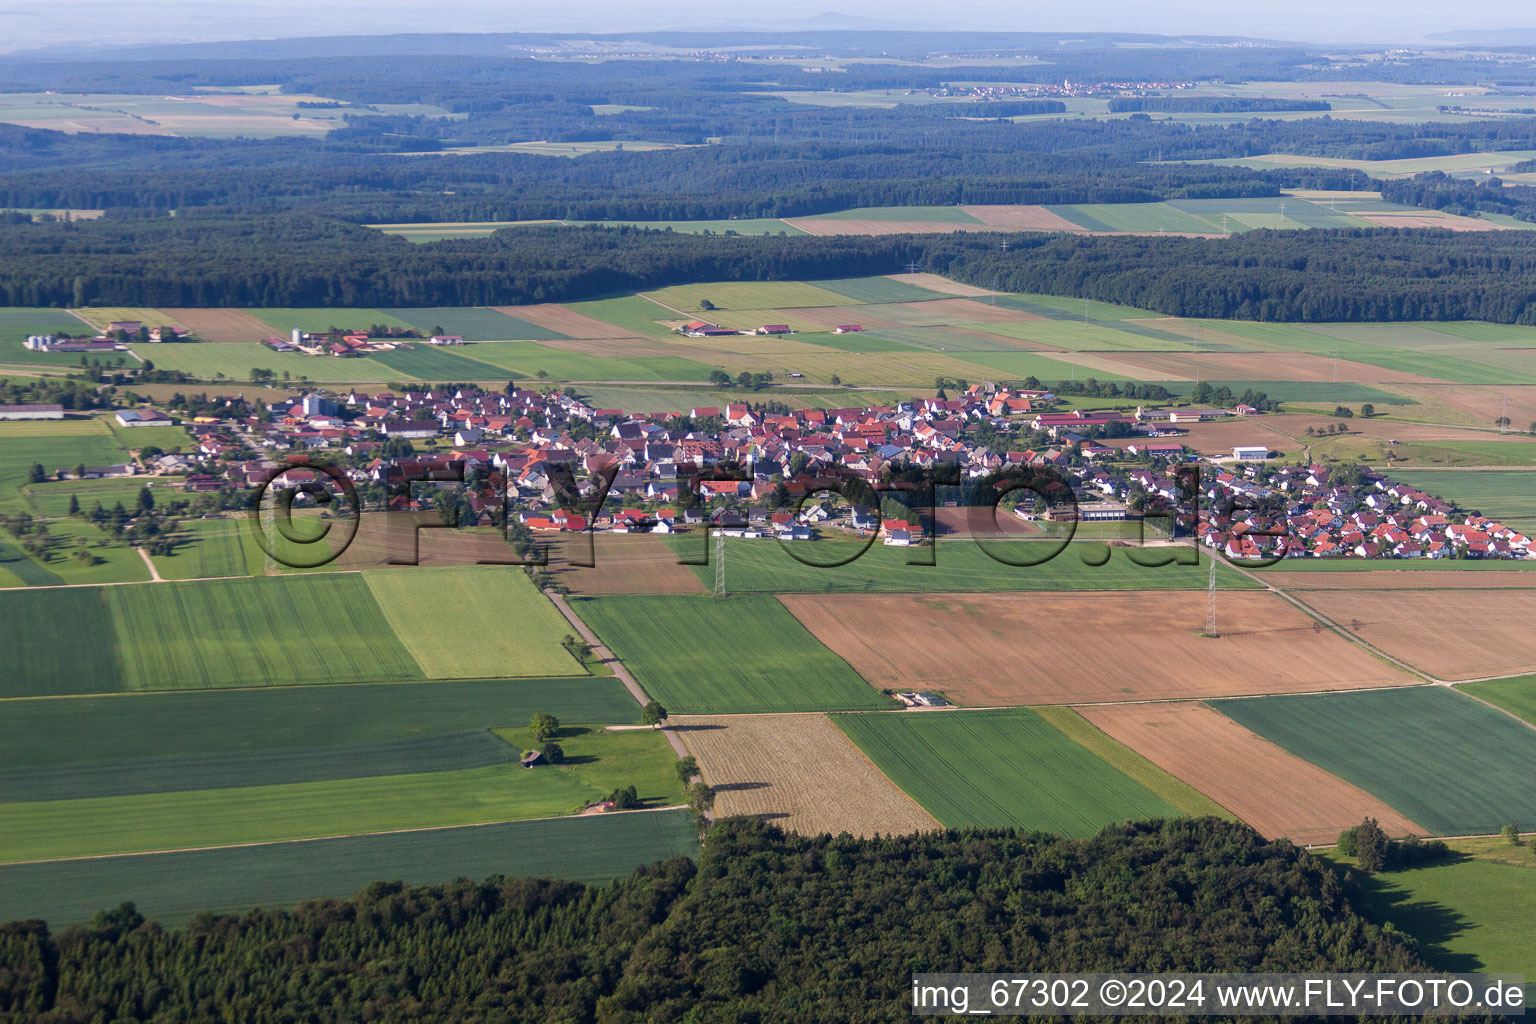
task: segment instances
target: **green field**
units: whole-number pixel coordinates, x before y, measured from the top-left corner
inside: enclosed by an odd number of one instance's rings
[[[45,778],[44,791],[89,787],[127,794],[0,803],[0,861],[20,861],[193,848],[566,815],[601,799],[619,785],[635,784],[646,802],[659,807],[682,800],[674,768],[676,758],[663,734],[650,730],[608,732],[597,726],[564,728],[559,736],[570,762],[526,770],[516,763],[522,750],[534,745],[525,728],[495,735],[486,730],[396,742],[228,758],[215,757],[178,765],[145,761],[135,771],[103,772],[98,780],[81,770]]]
[[[1210,222],[1183,211],[1168,203],[1128,203],[1124,204],[1090,204],[1054,205],[1045,208],[1086,229],[1099,231],[1166,232],[1208,234],[1220,233],[1219,218],[1214,228]]]
[[[673,713],[710,714],[862,709],[889,707],[890,701],[868,685],[848,664],[825,647],[773,597],[757,595],[719,601],[708,597],[628,596],[573,599],[572,606],[652,696]]]
[[[253,571],[247,560],[247,548],[253,545],[249,538],[249,530],[244,519],[207,519],[184,521],[181,534],[170,556],[156,556],[155,563],[158,571],[164,579],[179,580],[252,575]],[[255,572],[262,568],[258,561]]]
[[[1401,471],[1393,474],[1395,479],[1432,495],[1443,497],[1466,510],[1476,510],[1490,518],[1499,519],[1518,529],[1525,530],[1536,525],[1536,472]]]
[[[69,584],[125,583],[149,582],[150,575],[137,549],[124,544],[112,543],[105,532],[84,519],[53,520],[47,524],[55,545],[43,567],[58,583]],[[70,554],[75,550],[82,547],[94,557],[90,565],[78,563]]]
[[[129,450],[138,450],[151,447],[159,448],[164,452],[170,453],[186,451],[192,449],[192,439],[185,427],[179,426],[122,427],[109,422],[110,431],[122,448]]]
[[[858,303],[900,303],[954,297],[933,290],[888,277],[866,277],[813,281],[808,283],[819,288],[830,291]]]
[[[123,688],[134,690],[191,689],[302,683],[396,681],[422,678],[422,671],[398,640],[363,579],[358,575],[314,574],[104,588],[101,592],[111,613],[121,659]],[[79,679],[75,693],[105,692],[86,679]]]
[[[610,381],[705,382],[712,368],[704,363],[678,356],[603,357],[557,349],[533,342],[487,342],[473,346],[474,358],[479,362],[502,368],[499,372],[504,378],[509,370],[522,377],[537,377],[540,372],[555,380]]]
[[[115,654],[114,626],[101,588],[73,588],[32,591],[0,591],[0,634],[10,667],[0,683],[0,697],[28,697],[87,692],[114,692],[123,688],[122,672]]]
[[[782,544],[766,539],[726,541],[726,579],[728,592],[784,593],[845,592],[950,592],[1187,589],[1206,587],[1209,568],[1203,556],[1199,565],[1140,566],[1130,561],[1125,550],[1112,550],[1108,562],[1094,567],[1080,557],[1105,550],[1095,543],[1071,548],[1041,564],[1016,566],[995,560],[978,544],[968,541],[943,541],[935,548],[898,548],[876,543],[857,556],[858,542],[828,539],[799,544],[794,550],[805,558],[826,562],[857,555],[851,563],[835,567],[809,565],[787,552]],[[1037,542],[988,541],[988,548],[1012,560],[1044,557],[1055,545]],[[705,553],[699,537],[677,537],[671,542],[681,558],[698,559]],[[1220,564],[1217,581],[1222,588],[1250,589],[1259,585]],[[692,566],[704,585],[713,586],[715,569],[713,564]],[[935,557],[935,565],[909,565],[909,559]]]
[[[841,334],[825,333],[807,333],[797,335],[795,341],[851,353],[912,352],[926,347],[895,339],[891,331],[887,329],[878,334],[861,332]],[[999,345],[1009,348],[1013,346]]]
[[[1536,727],[1536,676],[1527,676],[1458,684],[1456,688],[1508,711]]]
[[[1449,844],[1461,857],[1454,862],[1360,877],[1366,900],[1366,915],[1379,922],[1388,922],[1422,942],[1424,956],[1430,966],[1443,971],[1525,974],[1527,997],[1536,992],[1536,933],[1530,926],[1529,908],[1536,904],[1536,860],[1529,844],[1514,848],[1501,839],[1450,840]],[[1335,853],[1329,856],[1348,863]]]
[[[613,298],[566,303],[566,308],[581,314],[644,336],[665,338],[672,336],[672,330],[656,322],[662,320],[676,320],[679,315],[637,295],[627,295]]]
[[[830,717],[887,776],[948,828],[1009,826],[1079,837],[1091,835],[1112,822],[1179,816],[1176,808],[1045,721],[1031,709],[1001,711],[840,715]]]
[[[621,682],[611,676],[549,679],[490,680],[282,687],[235,690],[172,691],[48,700],[0,701],[0,774],[108,764],[126,767],[142,761],[285,751],[319,752],[329,747],[368,744],[487,728],[525,725],[535,712],[549,712],[564,722],[636,723],[640,708]],[[31,599],[75,591],[49,591],[26,595]]]
[[[568,622],[523,573],[496,566],[457,566],[440,568],[386,569],[363,573],[367,585],[392,630],[429,678],[483,678],[503,676],[549,676],[585,674],[580,664],[561,646],[561,638],[572,631]]]
[[[1032,708],[1040,718],[1123,774],[1141,785],[1180,812],[1193,817],[1212,816],[1235,820],[1235,815],[1191,786],[1160,768],[1130,748],[1110,737],[1071,708],[1062,706]]]
[[[96,911],[133,899],[142,914],[167,925],[181,924],[201,912],[239,913],[252,906],[293,906],[316,897],[342,898],[380,879],[402,880],[410,884],[444,883],[460,877],[558,877],[596,884],[627,874],[640,865],[675,856],[698,856],[698,838],[689,810],[600,815],[191,852],[0,867],[0,920],[46,918],[54,928],[87,921]]]
[[[1137,327],[1136,331],[1125,329],[1137,325],[1117,323],[1113,326],[1067,320],[1041,322],[974,324],[974,329],[1049,345],[1068,351],[1193,351],[1195,346],[1192,340],[1172,333]]]
[[[63,366],[77,366],[82,353],[60,353],[34,352],[23,347],[27,336],[37,334],[62,333],[77,336],[91,333],[86,324],[76,317],[58,308],[14,307],[0,307],[0,363]],[[114,360],[119,353],[93,353],[87,357],[99,359],[109,355]]]
[[[800,307],[840,306],[848,303],[848,298],[829,290],[805,283],[792,281],[776,282],[751,282],[732,281],[681,285],[644,292],[651,299],[691,316],[700,313],[700,301],[709,300],[717,309],[770,309]]]
[[[462,349],[452,351],[418,342],[407,347],[373,353],[369,358],[399,375],[426,380],[449,381],[478,381],[507,379],[511,375],[508,370],[482,362],[460,353],[465,350],[478,350],[481,346],[466,346]]]
[[[28,483],[30,467],[35,463],[41,464],[45,472],[51,474],[61,470],[72,471],[77,465],[96,466],[115,464],[126,461],[127,456],[109,433],[11,436],[0,439],[0,511],[11,512],[25,510],[25,502],[19,489]],[[74,424],[64,421],[68,428],[73,428]]]
[[[426,308],[391,308],[382,310],[383,313],[411,324],[419,331],[425,334],[440,326],[447,335],[458,335],[469,341],[524,340],[560,340],[564,335],[486,307],[430,307]]]
[[[29,803],[167,793],[193,789],[206,791],[255,786],[283,785],[391,775],[407,771],[413,774],[445,772],[516,762],[520,751],[484,727],[460,732],[410,736],[309,748],[290,748],[134,758],[126,761],[94,761],[82,764],[56,764],[36,768],[0,770],[0,793],[21,796]]]
[[[1214,701],[1210,704],[1240,724],[1376,796],[1435,834],[1461,835],[1495,833],[1506,823],[1536,823],[1536,791],[1529,783],[1536,775],[1536,730],[1463,695],[1438,687],[1419,687],[1402,690]]]

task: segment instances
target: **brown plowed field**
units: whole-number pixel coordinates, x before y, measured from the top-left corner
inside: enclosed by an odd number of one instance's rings
[[[731,716],[674,716],[668,720],[700,763],[705,780],[717,791],[715,813],[727,816],[748,815],[764,817],[779,827],[803,834],[838,833],[845,831],[857,836],[886,835],[939,830],[939,824],[887,778],[824,715],[735,715]]]
[[[935,291],[953,295],[972,297],[993,294],[986,289],[957,282],[940,275],[925,273],[887,275],[890,279]]]
[[[1011,507],[1006,501],[993,515],[983,508],[976,513],[981,525],[979,529],[973,529],[970,507],[936,508],[934,513],[938,534],[943,535],[968,535],[978,534],[984,537],[999,536],[1042,536],[1045,532],[1039,524],[1022,520],[1012,514]]]
[[[435,513],[374,512],[362,515],[354,541],[336,560],[336,567],[345,571],[391,566],[391,559],[407,560],[413,556],[412,528],[416,523],[425,526],[417,534],[415,553],[421,566],[473,565],[483,561],[516,559],[517,555],[496,529],[462,531],[432,527],[439,521]]]
[[[1536,589],[1536,571],[1518,570],[1483,570],[1461,571],[1440,569],[1358,570],[1311,570],[1293,571],[1277,568],[1273,570],[1257,570],[1255,575],[1274,586],[1287,591],[1298,590],[1461,590]]]
[[[660,535],[593,533],[592,566],[573,566],[569,560],[574,557],[585,559],[584,539],[563,535],[555,537],[548,573],[558,582],[567,586],[574,595],[647,594],[699,594],[707,591],[689,567],[678,563],[678,555]]]
[[[209,342],[258,342],[279,335],[278,331],[249,313],[238,309],[208,308],[162,308],[158,311],[176,324],[188,328],[197,337]]]
[[[1046,321],[1044,317],[970,298],[954,298],[923,301],[903,304],[907,308],[917,310],[929,314],[940,313],[947,318],[946,323],[987,322],[1033,322]]]
[[[907,326],[907,321],[882,314],[885,305],[859,305],[855,306],[807,307],[784,308],[777,311],[788,320],[799,319],[824,328],[833,328],[839,325],[856,324],[866,328]]]
[[[1271,592],[1223,592],[1217,595],[1219,639],[1202,638],[1207,600],[1204,592],[1122,592],[942,595],[781,595],[780,600],[822,641],[877,687],[938,689],[964,705],[983,706],[1109,702],[1144,699],[1176,699],[1382,687],[1407,684],[1413,679],[1345,640]]]
[[[1438,402],[1469,415],[1480,425],[1491,426],[1499,416],[1507,414],[1512,422],[1513,429],[1519,430],[1536,420],[1536,386],[1455,385],[1439,384],[1423,386],[1409,385],[1394,389],[1408,397],[1424,403]]]
[[[1536,672],[1536,638],[1531,624],[1536,615],[1536,590],[1479,591],[1461,589],[1405,591],[1314,591],[1299,599],[1388,654],[1441,679],[1456,680]]]
[[[635,332],[573,311],[559,304],[537,304],[521,306],[497,306],[492,308],[502,313],[565,335],[571,338],[619,338],[632,336]]]
[[[1477,219],[1442,213],[1436,215],[1380,214],[1356,213],[1352,215],[1382,227],[1397,228],[1438,228],[1459,231],[1477,231],[1504,230],[1503,226],[1481,219]]]
[[[1358,824],[1365,816],[1375,817],[1390,835],[1425,834],[1429,832],[1373,796],[1272,743],[1203,704],[1188,702],[1090,707],[1078,709],[1084,717],[1113,738],[1223,805],[1267,838],[1288,838],[1300,844],[1332,844],[1343,830]]]
[[[980,206],[961,206],[962,210],[991,227],[1013,230],[1040,231],[1060,231],[1080,234],[1086,233],[1086,229],[1038,205],[984,205]]]

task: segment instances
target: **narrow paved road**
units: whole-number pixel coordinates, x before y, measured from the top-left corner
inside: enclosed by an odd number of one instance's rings
[[[637,702],[643,705],[650,701],[648,697],[627,669],[598,638],[576,614],[561,595],[551,592],[546,592],[550,600],[577,632],[592,648],[599,661],[610,667],[614,674],[628,689]],[[672,730],[664,727],[663,731],[679,758],[688,756],[688,752],[681,740]]]

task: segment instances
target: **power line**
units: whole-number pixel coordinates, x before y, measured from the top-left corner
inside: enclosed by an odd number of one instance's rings
[[[725,560],[726,536],[722,533],[716,531],[715,538],[716,542],[715,549],[716,569],[714,587],[714,597],[723,599],[726,595]]]
[[[1203,636],[1216,639],[1219,635],[1216,631],[1216,560],[1214,553],[1209,559],[1210,564],[1209,571],[1207,617]]]

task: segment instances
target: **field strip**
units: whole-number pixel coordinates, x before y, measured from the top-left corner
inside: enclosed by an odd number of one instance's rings
[[[666,304],[648,294],[642,292],[636,294],[641,298],[669,311],[687,319],[696,319],[695,314],[688,313]]]
[[[826,716],[826,715],[678,716],[674,721],[700,762],[702,773],[717,793],[717,814],[759,816],[803,835],[848,832],[860,836],[939,830],[940,824],[881,770]]]
[[[1375,817],[1393,835],[1425,834],[1429,831],[1379,798],[1274,743],[1203,703],[1185,702],[1153,709],[1087,709],[1083,717],[1112,737],[1219,803],[1271,840],[1282,837],[1309,844],[1325,843],[1366,816]]]
[[[137,550],[151,574],[151,578],[150,582],[167,582],[160,574],[147,550],[140,546]]]
[[[430,826],[369,832],[363,832],[268,841],[120,853],[98,854],[61,858],[0,862],[0,867],[102,860],[132,857],[143,857],[167,854],[279,846],[290,846],[338,839],[434,832],[444,832],[504,824],[571,819],[592,816],[577,814],[508,819],[442,826]],[[611,811],[606,814],[637,814],[686,809],[686,805],[671,805],[623,811]]]

